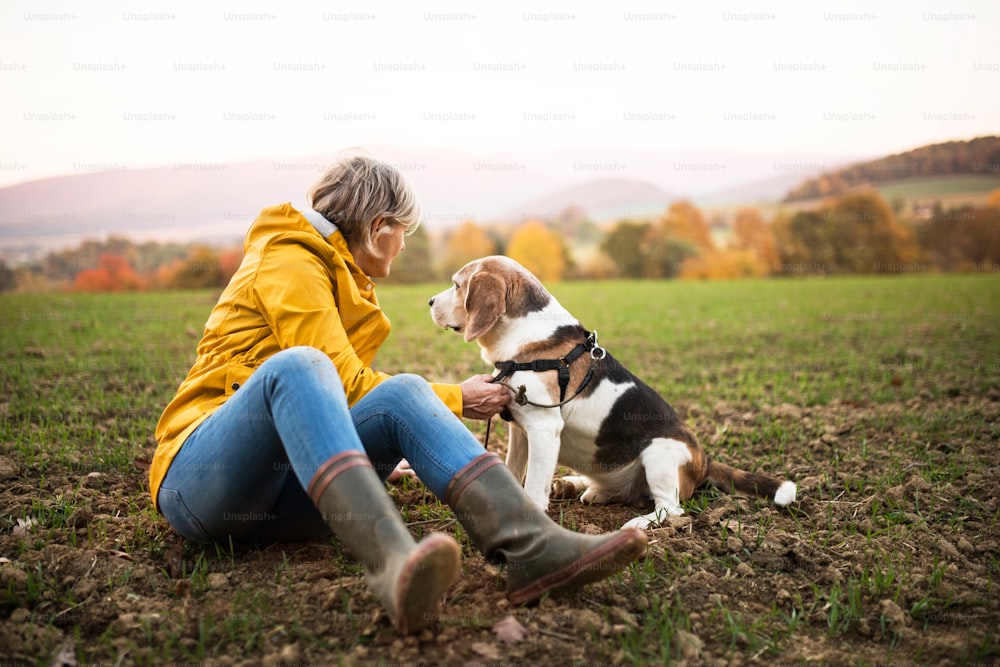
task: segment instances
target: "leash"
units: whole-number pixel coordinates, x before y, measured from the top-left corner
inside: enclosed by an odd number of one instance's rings
[[[519,405],[529,405],[540,408],[551,409],[561,407],[569,403],[577,397],[586,387],[592,378],[598,359],[593,358],[587,373],[581,383],[570,397],[555,403],[549,404],[539,403],[526,398],[526,385],[521,385],[516,388],[512,385],[503,381],[495,381],[496,383],[506,387],[515,394],[514,401]]]

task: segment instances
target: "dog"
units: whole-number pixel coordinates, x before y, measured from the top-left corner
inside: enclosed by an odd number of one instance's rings
[[[478,342],[483,360],[499,369],[493,380],[504,382],[518,394],[501,416],[511,422],[506,463],[537,507],[547,511],[557,464],[579,473],[562,479],[584,503],[635,503],[653,501],[654,511],[628,521],[624,527],[646,528],[660,524],[666,517],[683,515],[681,501],[690,498],[696,489],[708,483],[724,491],[764,497],[783,507],[795,502],[797,485],[765,474],[742,471],[711,459],[671,406],[598,344],[596,334],[586,330],[546,289],[539,279],[517,262],[501,255],[471,261],[453,275],[453,286],[429,299],[433,323],[463,335],[466,342]]]

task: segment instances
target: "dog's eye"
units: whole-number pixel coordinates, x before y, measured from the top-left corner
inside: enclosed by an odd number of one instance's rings
[[[458,283],[456,282],[454,282],[453,285],[456,290],[460,289],[460,287]]]

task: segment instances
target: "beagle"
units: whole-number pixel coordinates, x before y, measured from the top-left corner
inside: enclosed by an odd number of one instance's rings
[[[562,479],[585,503],[633,503],[653,498],[654,511],[631,520],[624,526],[644,528],[660,523],[667,515],[682,515],[681,501],[690,498],[697,487],[709,483],[723,490],[765,497],[784,507],[796,500],[796,484],[763,474],[746,472],[712,460],[670,405],[597,344],[597,339],[554,298],[534,275],[509,257],[493,256],[469,262],[453,276],[453,286],[430,299],[431,317],[436,324],[464,335],[465,340],[479,343],[484,361],[500,369],[496,381],[505,381],[518,395],[502,416],[511,423],[506,464],[524,485],[527,495],[543,510],[547,510],[556,465],[566,466],[579,474]]]

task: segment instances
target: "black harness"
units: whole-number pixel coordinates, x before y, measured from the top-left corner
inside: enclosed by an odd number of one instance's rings
[[[589,333],[585,342],[578,345],[566,355],[557,359],[540,359],[529,362],[502,361],[496,362],[495,367],[500,371],[493,378],[492,382],[502,382],[516,372],[523,371],[543,372],[554,370],[558,372],[558,381],[560,389],[559,403],[552,405],[543,405],[538,407],[557,407],[573,399],[583,391],[592,379],[596,366],[596,362],[606,357],[606,351],[597,344],[597,331]],[[570,365],[576,360],[587,352],[591,355],[592,363],[587,373],[571,397],[566,400],[566,392],[570,378]],[[523,387],[518,392],[515,400],[522,405],[531,402],[524,396]]]

